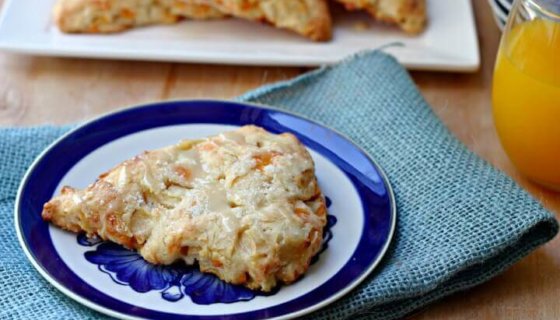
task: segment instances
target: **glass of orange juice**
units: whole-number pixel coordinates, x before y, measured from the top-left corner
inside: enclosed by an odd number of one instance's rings
[[[509,157],[520,172],[535,182],[556,190],[560,190],[560,0],[516,0],[514,4],[501,40],[494,73],[493,88],[493,114],[496,128],[502,144]]]

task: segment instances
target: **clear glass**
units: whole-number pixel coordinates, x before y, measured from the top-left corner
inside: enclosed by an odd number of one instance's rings
[[[502,144],[508,155],[519,171],[535,182],[556,190],[560,190],[560,0],[516,0],[514,4],[501,40],[494,73],[492,101],[495,125]]]

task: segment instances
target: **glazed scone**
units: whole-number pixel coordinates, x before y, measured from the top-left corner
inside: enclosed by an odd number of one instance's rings
[[[43,219],[71,232],[85,232],[90,236],[98,236],[136,250],[150,263],[169,265],[180,259],[191,265],[197,260],[201,271],[213,273],[227,282],[244,285],[252,289],[269,291],[279,283],[291,283],[307,271],[311,258],[320,250],[323,229],[326,223],[326,206],[314,173],[314,163],[307,150],[294,135],[287,133],[276,135],[254,126],[245,127],[201,140],[186,140],[175,145],[144,153],[124,162],[100,176],[98,180],[83,190],[64,187],[62,193],[45,204],[42,214]]]
[[[367,10],[372,17],[379,21],[397,25],[406,32],[413,34],[417,34],[424,30],[427,18],[426,9],[426,0],[336,0],[342,3],[349,10]]]
[[[332,35],[332,24],[328,6],[327,0],[195,0],[200,3],[209,5],[219,10],[225,14],[244,19],[266,22],[278,28],[290,30],[316,41],[326,41],[331,39]]]
[[[219,18],[224,16],[221,12],[207,5],[199,3],[194,0],[58,0],[54,8],[53,13],[55,22],[61,31],[69,33],[106,33],[117,32],[134,27],[152,24],[169,24],[174,23],[183,18],[196,19],[206,19]]]

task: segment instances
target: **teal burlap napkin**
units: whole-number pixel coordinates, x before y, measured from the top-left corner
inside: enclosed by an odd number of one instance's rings
[[[399,318],[451,293],[469,288],[487,280],[506,269],[539,245],[551,239],[557,232],[558,227],[555,218],[509,178],[470,152],[448,132],[420,95],[406,71],[391,57],[378,51],[355,56],[331,67],[325,67],[292,80],[261,88],[238,98],[243,101],[259,102],[299,113],[344,133],[371,154],[385,170],[394,188],[398,210],[397,231],[392,245],[381,266],[357,288],[338,301],[310,316],[319,319],[351,318],[390,319]],[[58,127],[0,129],[0,306],[0,318],[72,319],[77,318],[98,318],[102,316],[85,308],[65,297],[41,278],[26,259],[17,241],[13,225],[13,207],[17,187],[26,169],[38,153],[67,129]]]

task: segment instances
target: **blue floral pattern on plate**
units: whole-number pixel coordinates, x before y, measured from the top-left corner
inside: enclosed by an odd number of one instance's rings
[[[251,290],[245,287],[224,282],[214,275],[200,272],[197,266],[188,266],[183,263],[178,263],[168,266],[159,266],[148,263],[137,253],[114,243],[95,238],[89,238],[83,234],[78,234],[77,239],[78,244],[89,247],[95,247],[95,250],[85,252],[84,256],[88,262],[98,265],[99,270],[108,275],[116,283],[129,286],[136,292],[143,293],[156,290],[161,292],[162,299],[172,302],[180,301],[185,295],[189,296],[194,303],[205,305],[216,303],[229,303],[252,300],[256,295],[270,295],[275,293],[278,289],[270,293],[263,293]],[[333,238],[332,228],[337,221],[335,216],[327,215],[327,224],[324,229],[322,247],[317,255],[311,260],[312,265],[317,262],[320,254],[326,250],[329,242]],[[327,208],[331,206],[331,200],[326,197]]]

